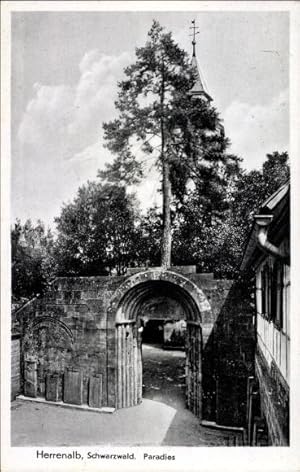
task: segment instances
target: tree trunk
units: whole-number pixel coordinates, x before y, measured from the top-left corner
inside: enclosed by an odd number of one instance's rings
[[[165,139],[164,116],[165,85],[164,68],[164,62],[162,65],[162,82],[160,99],[161,111],[161,120],[160,124],[161,128],[161,150],[162,172],[162,184],[163,206],[163,231],[161,245],[161,266],[166,269],[171,266],[171,217],[170,213],[171,195],[170,172],[168,159],[165,153]]]
[[[163,197],[163,230],[161,246],[161,266],[164,268],[169,268],[171,265],[171,217],[170,213],[171,195],[171,187],[169,175],[169,164],[165,156],[164,156],[162,165],[163,169],[162,189]]]

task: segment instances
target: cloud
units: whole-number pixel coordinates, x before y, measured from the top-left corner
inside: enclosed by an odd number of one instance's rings
[[[116,97],[117,81],[121,78],[124,67],[129,63],[130,54],[124,53],[117,57],[113,56],[102,55],[96,50],[92,50],[84,55],[79,65],[80,76],[76,85],[72,87],[64,85],[50,86],[39,84],[34,84],[35,96],[28,104],[19,128],[18,137],[21,144],[31,144],[36,150],[39,145],[47,146],[59,153],[65,158],[71,158],[77,151],[82,151],[98,139],[102,121],[110,120],[114,112],[114,101]]]
[[[79,74],[76,84],[47,85],[38,83],[33,86],[34,96],[28,103],[19,127],[16,140],[13,144],[12,181],[13,217],[30,218],[41,218],[48,224],[52,224],[53,218],[59,215],[62,202],[72,199],[78,187],[88,180],[96,178],[97,172],[111,157],[109,153],[103,146],[102,122],[112,120],[115,115],[114,101],[117,96],[117,82],[122,79],[124,69],[133,59],[128,52],[115,56],[103,55],[94,49],[85,53],[78,66]],[[244,166],[249,169],[260,166],[269,152],[287,150],[288,146],[287,138],[289,126],[288,117],[288,92],[284,91],[265,105],[254,105],[236,100],[228,106],[223,115],[226,134],[232,142],[231,151],[244,158]],[[148,179],[137,188],[138,195],[144,208],[151,203],[160,203],[161,197],[157,192],[159,185],[159,176],[156,170],[147,173]],[[137,145],[136,154],[140,156],[141,152]]]
[[[129,190],[135,192],[141,209],[143,213],[146,213],[147,209],[155,206],[162,207],[162,196],[159,191],[161,188],[161,176],[159,172],[156,168],[154,164],[149,165],[145,171],[147,178],[143,180],[140,184],[136,185],[130,187]]]
[[[95,62],[99,59],[99,52],[96,48],[85,53],[82,59],[79,64],[79,69],[81,73],[83,73],[90,68],[93,64]]]
[[[251,169],[260,167],[265,159],[267,153],[271,153],[275,151],[287,151],[289,147],[288,139],[289,133],[289,116],[288,91],[284,90],[265,105],[252,105],[246,103],[235,101],[226,109],[223,116],[226,134],[232,142],[230,151],[238,155],[244,159],[244,168]]]
[[[111,156],[108,151],[103,148],[103,140],[99,138],[98,142],[97,142],[87,147],[82,151],[75,154],[72,158],[65,161],[63,165],[64,173],[68,174],[73,183],[74,191],[84,182],[88,180],[95,180],[96,176],[96,169],[103,169],[105,162],[109,160]]]
[[[82,144],[81,148],[89,144],[91,140],[96,138],[99,133],[99,125],[101,121],[106,121],[112,118],[114,114],[114,100],[116,99],[117,81],[121,78],[124,67],[130,62],[130,54],[124,53],[117,57],[101,55],[97,54],[95,50],[90,54],[86,54],[80,64],[81,76],[76,88],[74,100],[74,112],[72,121],[68,127],[68,133],[78,146]],[[78,138],[80,132],[84,137],[84,143],[76,141],[76,137]],[[98,122],[95,123],[95,117],[98,117]]]
[[[53,150],[58,151],[60,142],[65,138],[65,132],[68,124],[72,118],[72,111],[74,99],[74,90],[70,87],[62,85],[60,86],[48,86],[34,83],[35,96],[28,104],[22,120],[20,124],[17,136],[20,146],[27,145],[31,147],[33,152],[37,151],[42,146]]]
[[[102,123],[114,117],[114,101],[117,96],[117,82],[122,79],[124,67],[129,64],[131,58],[128,53],[123,53],[118,56],[101,55],[97,50],[91,50],[84,55],[79,64],[79,78],[76,84],[48,85],[37,83],[33,86],[34,96],[28,103],[19,127],[13,148],[14,152],[12,166],[13,208],[13,216],[42,218],[51,225],[53,217],[58,215],[61,202],[72,197],[79,185],[89,179],[96,178],[97,172],[111,156],[103,147]]]

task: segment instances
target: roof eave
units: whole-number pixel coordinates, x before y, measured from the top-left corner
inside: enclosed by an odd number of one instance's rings
[[[213,99],[208,93],[203,90],[202,91],[196,90],[193,91],[193,88],[190,92],[190,94],[192,97],[193,98],[203,98],[203,97],[208,101],[210,102],[214,100]]]
[[[288,182],[282,186],[267,199],[260,208],[258,214],[261,215],[266,214],[275,216],[274,219],[270,226],[271,227],[275,225],[277,220],[281,220],[280,215],[282,212],[287,211],[288,206],[289,202],[288,196],[289,188],[290,186]],[[257,227],[255,222],[254,222],[247,242],[242,261],[240,266],[240,270],[243,271],[253,264],[253,260],[258,259],[257,255],[262,255],[263,253],[258,244],[257,239]]]

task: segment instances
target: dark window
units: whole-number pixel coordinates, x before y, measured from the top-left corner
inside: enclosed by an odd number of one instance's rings
[[[273,266],[272,270],[270,272],[271,279],[270,288],[270,294],[271,304],[270,308],[269,319],[274,322],[275,322],[277,309],[277,266],[276,262]]]
[[[262,307],[262,313],[265,318],[273,322],[280,330],[283,325],[283,265],[280,261],[276,261],[272,268],[266,263],[261,273],[261,285]]]
[[[262,315],[266,318],[268,318],[269,308],[269,272],[268,267],[269,266],[265,265],[262,271],[261,276],[261,286],[262,306]]]
[[[273,312],[273,318],[274,322],[279,329],[282,329],[283,325],[283,264],[279,262],[275,262],[273,273],[274,275],[274,297],[276,300],[275,306]]]

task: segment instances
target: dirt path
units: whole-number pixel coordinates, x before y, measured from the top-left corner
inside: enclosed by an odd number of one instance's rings
[[[176,413],[164,439],[162,444],[173,446],[226,446],[234,442],[235,433],[219,431],[201,427],[199,419],[186,408],[185,395],[185,352],[178,350],[164,350],[158,345],[151,345],[143,344],[143,398],[152,400],[163,403],[176,409]]]
[[[176,409],[185,409],[185,352],[178,350],[164,350],[159,346],[144,344],[142,348],[143,364],[143,398],[146,398],[164,403]]]

